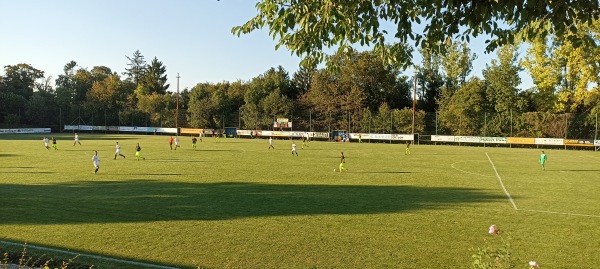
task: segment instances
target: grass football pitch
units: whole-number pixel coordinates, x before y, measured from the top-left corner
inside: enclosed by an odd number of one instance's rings
[[[38,252],[53,256],[56,250],[88,254],[77,259],[101,268],[141,268],[143,263],[189,268],[470,268],[474,248],[503,247],[498,236],[488,235],[488,227],[493,224],[500,228],[503,240],[508,240],[516,268],[527,268],[527,261],[536,260],[542,268],[600,268],[600,153],[592,151],[545,149],[548,156],[546,170],[542,171],[539,162],[540,149],[427,145],[412,145],[410,155],[405,155],[405,145],[378,143],[337,143],[312,141],[304,149],[301,141],[297,141],[299,156],[291,156],[291,140],[274,140],[275,150],[269,150],[267,139],[204,139],[193,151],[190,137],[181,137],[179,150],[169,150],[168,136],[80,134],[82,145],[73,146],[72,134],[53,134],[58,140],[58,150],[45,150],[41,135],[0,135],[0,247],[11,248],[8,243],[24,243],[47,248]],[[96,149],[101,160],[98,174],[93,173],[92,155]],[[347,171],[339,173],[340,151],[345,154]],[[140,143],[144,160],[136,161],[135,143]],[[117,140],[125,157],[113,160]],[[98,259],[95,255],[119,260]]]

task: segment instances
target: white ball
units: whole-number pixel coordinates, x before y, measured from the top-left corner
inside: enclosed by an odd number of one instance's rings
[[[334,167],[333,171],[335,172],[336,170]]]

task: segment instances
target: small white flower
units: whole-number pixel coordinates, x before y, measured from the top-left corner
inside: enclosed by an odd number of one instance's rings
[[[489,228],[489,234],[497,234],[499,233],[499,229],[495,226],[497,225],[491,225]]]
[[[530,264],[531,268],[538,268],[539,266],[536,261],[532,261],[534,260],[530,261],[529,262],[529,266]]]

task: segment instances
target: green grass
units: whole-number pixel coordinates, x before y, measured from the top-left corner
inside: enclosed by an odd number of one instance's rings
[[[404,145],[313,142],[303,149],[298,141],[299,157],[291,157],[291,141],[275,140],[276,150],[268,150],[267,140],[223,139],[218,144],[210,137],[198,143],[198,151],[192,151],[189,137],[181,138],[182,149],[170,151],[166,136],[106,135],[81,134],[82,146],[72,146],[72,135],[57,134],[59,151],[45,150],[40,135],[0,136],[0,240],[29,244],[121,259],[191,268],[198,266],[206,268],[470,268],[472,252],[469,248],[483,247],[491,238],[486,229],[493,223],[510,236],[517,268],[526,268],[529,260],[535,260],[545,268],[600,268],[600,154],[589,151],[546,150],[548,156],[547,171],[541,171],[538,161],[540,150],[481,147],[414,145],[410,156],[404,156]],[[486,153],[490,157],[519,211],[515,210],[503,190]],[[128,265],[87,259],[89,263],[101,264],[101,268],[136,268]],[[339,163],[340,150],[346,154],[348,173],[333,172]],[[95,176],[91,160],[93,150],[99,150],[101,170]],[[120,143],[126,158],[113,159],[115,141]],[[145,161],[135,161],[135,143],[140,143]]]

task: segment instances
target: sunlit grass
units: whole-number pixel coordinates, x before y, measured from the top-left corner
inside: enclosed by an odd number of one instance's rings
[[[524,268],[531,258],[547,268],[581,268],[592,264],[599,265],[600,225],[600,155],[589,151],[546,150],[549,158],[546,172],[539,169],[537,149],[484,148],[450,146],[414,145],[410,156],[404,154],[405,145],[313,142],[303,149],[298,140],[299,157],[291,156],[291,140],[275,140],[276,150],[268,150],[267,140],[223,139],[218,143],[210,137],[198,143],[198,150],[193,151],[189,137],[181,137],[181,149],[170,151],[167,136],[106,135],[81,134],[82,146],[73,146],[72,135],[60,134],[58,143],[59,151],[45,150],[40,135],[0,136],[0,240],[19,242],[115,258],[184,267],[235,268],[469,268],[471,260],[470,248],[484,244],[489,225],[494,224],[511,235],[515,261]],[[515,210],[504,192],[492,167],[493,163],[519,210]],[[94,174],[91,159],[94,150],[98,150],[101,161],[100,173]],[[336,173],[341,150],[346,156],[348,173]],[[120,142],[125,159],[113,160],[115,141]],[[135,143],[140,143],[145,160],[135,160]],[[107,263],[104,267],[123,268],[127,265]]]

